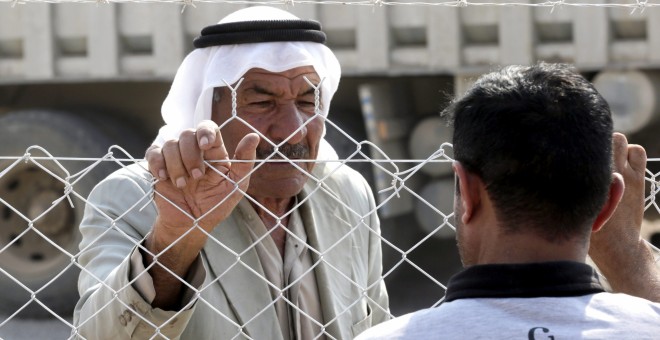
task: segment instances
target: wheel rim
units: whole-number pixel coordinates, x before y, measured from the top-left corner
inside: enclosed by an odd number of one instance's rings
[[[65,184],[33,164],[20,164],[0,178],[0,196],[6,203],[0,205],[0,266],[13,276],[29,280],[43,277],[61,269],[67,255],[56,246],[69,250],[75,240],[75,210],[69,206],[68,200],[64,199],[53,205],[53,203],[64,195]]]

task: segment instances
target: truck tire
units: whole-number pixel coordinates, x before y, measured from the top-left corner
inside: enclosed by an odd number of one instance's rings
[[[0,314],[12,315],[18,311],[20,317],[38,318],[51,316],[56,313],[64,317],[69,317],[78,299],[77,280],[80,269],[76,266],[78,247],[81,237],[78,226],[84,212],[85,202],[75,194],[69,194],[73,207],[65,197],[66,184],[61,179],[66,179],[66,174],[54,160],[47,158],[47,154],[37,149],[30,149],[31,160],[0,159],[0,256],[0,291],[3,297],[0,307]],[[45,110],[28,110],[9,113],[0,118],[0,156],[23,156],[31,145],[40,145],[54,157],[89,158],[102,158],[108,151],[108,147],[114,143],[101,128],[78,116],[65,112]],[[70,181],[74,192],[85,198],[98,182],[119,166],[113,162],[102,162],[82,176],[76,176]],[[72,177],[92,165],[92,161],[59,159],[60,163]]]

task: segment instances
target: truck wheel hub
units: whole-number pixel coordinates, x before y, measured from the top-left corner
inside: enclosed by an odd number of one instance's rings
[[[28,210],[28,217],[34,221],[35,227],[40,231],[49,236],[54,236],[67,231],[67,224],[71,210],[68,205],[68,201],[62,201],[53,207],[53,202],[62,197],[62,193],[57,193],[52,190],[48,190],[39,193],[30,200]],[[45,211],[45,215],[41,216]]]

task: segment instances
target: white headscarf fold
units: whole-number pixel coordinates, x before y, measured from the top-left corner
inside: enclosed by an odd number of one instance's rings
[[[313,66],[316,72],[323,81],[321,87],[322,115],[327,116],[332,98],[338,87],[341,74],[340,64],[334,54],[323,44],[311,42],[268,42],[231,45],[226,45],[195,49],[184,60],[177,71],[169,93],[162,106],[161,111],[165,123],[153,144],[162,145],[166,140],[177,139],[183,130],[196,127],[201,121],[211,119],[212,97],[214,88],[236,83],[250,69],[259,68],[276,73],[303,66]],[[275,8],[263,6],[257,6],[239,10],[223,18],[219,23],[262,20],[299,20],[299,18],[285,11]],[[323,139],[320,146],[318,159],[337,159],[337,155],[330,145]]]

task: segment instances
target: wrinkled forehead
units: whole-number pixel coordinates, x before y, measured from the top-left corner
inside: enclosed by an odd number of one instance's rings
[[[261,68],[253,68],[247,71],[242,77],[245,81],[282,81],[290,83],[294,82],[298,83],[302,82],[305,83],[309,82],[312,85],[317,86],[320,80],[320,77],[312,65],[308,66],[302,66],[279,72],[274,72]]]
[[[313,66],[302,66],[279,72],[274,72],[261,68],[253,68],[249,70],[236,82],[230,86],[219,86],[214,88],[222,93],[231,93],[233,88],[239,97],[248,93],[264,94],[269,93],[275,95],[291,95],[295,96],[304,95],[314,95],[317,89],[320,97],[322,97],[321,79],[315,70]]]

